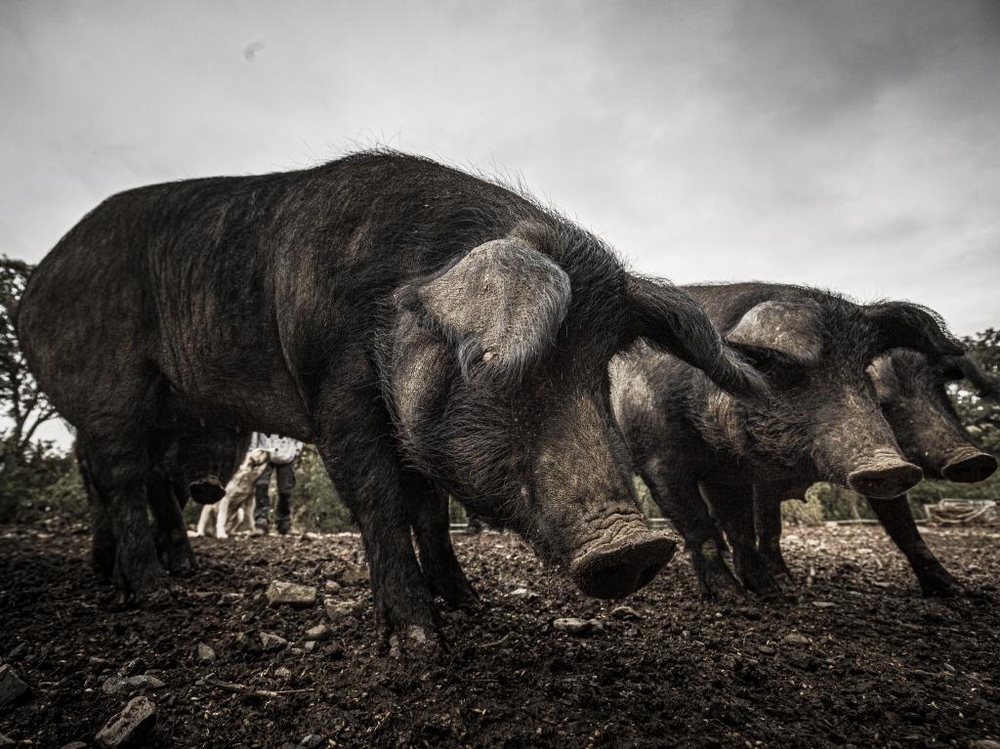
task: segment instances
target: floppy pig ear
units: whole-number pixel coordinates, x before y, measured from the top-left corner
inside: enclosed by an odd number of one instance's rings
[[[814,326],[814,309],[811,304],[802,302],[795,303],[770,300],[756,305],[746,312],[735,326],[726,336],[727,341],[734,344],[776,352],[781,356],[803,365],[814,365],[819,362],[822,351],[822,342]]]
[[[875,389],[879,403],[884,404],[892,401],[899,395],[900,385],[889,353],[885,353],[876,358],[865,370]]]
[[[951,355],[957,356],[964,353],[964,347],[950,335],[937,315],[929,310],[918,305],[904,302],[888,302],[864,307],[864,314],[874,323],[876,330],[876,348],[873,354],[877,354],[893,348],[908,348],[924,354],[932,361]]]
[[[563,269],[525,240],[506,238],[485,243],[475,248],[449,268],[426,281],[405,287],[397,293],[397,304],[415,314],[420,325],[436,332],[454,347],[464,376],[469,378],[474,368],[490,377],[508,381],[518,380],[524,371],[553,340],[568,311],[571,297],[570,279]]]
[[[636,335],[665,350],[704,372],[719,387],[737,397],[764,402],[769,398],[769,391],[763,376],[725,342],[701,306],[685,292],[669,283],[630,275],[626,289],[627,299],[633,315]]]

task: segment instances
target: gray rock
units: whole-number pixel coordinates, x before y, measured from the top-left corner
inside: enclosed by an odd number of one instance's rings
[[[299,741],[298,749],[314,749],[326,743],[326,739],[322,736],[318,734],[308,734]]]
[[[329,638],[332,634],[332,630],[326,625],[322,623],[308,629],[305,633],[305,640],[310,641],[323,641]]]
[[[292,674],[290,670],[286,667],[282,666],[275,669],[274,673],[275,677],[285,682],[291,681]]]
[[[811,644],[811,640],[807,637],[798,633],[790,633],[783,638],[782,642],[791,645],[807,645]]]
[[[11,703],[23,695],[29,688],[26,682],[22,681],[10,665],[4,665],[0,667],[0,707],[4,706]]]
[[[317,645],[317,641],[308,641],[304,643],[304,650],[308,653],[312,653],[315,649]]]
[[[272,633],[260,632],[260,641],[262,650],[267,653],[271,653],[278,652],[287,647],[289,643],[287,639]]]
[[[814,607],[824,609],[834,608],[838,605],[836,603],[828,601],[813,601],[812,604]]]
[[[612,619],[627,620],[631,619],[636,620],[642,618],[640,613],[630,606],[621,605],[614,608],[611,612]]]
[[[331,621],[337,622],[354,614],[354,604],[340,602],[333,599],[326,599],[323,604],[325,612]]]
[[[328,592],[333,593],[339,592],[342,588],[341,584],[331,579],[327,579],[325,582],[325,588]]]
[[[240,632],[235,635],[233,639],[233,643],[236,648],[244,652],[252,654],[259,654],[262,650],[261,640],[259,636],[254,636],[253,631],[249,632]]]
[[[112,717],[100,730],[95,737],[96,743],[104,749],[122,749],[129,746],[141,746],[152,730],[156,721],[156,704],[146,696],[140,696],[132,699],[121,712]]]
[[[586,620],[569,616],[568,618],[560,618],[553,621],[553,629],[577,636],[586,636],[602,629],[602,625],[599,621],[592,619]]]
[[[17,742],[5,735],[0,732],[0,747],[14,746]]]
[[[204,643],[198,643],[195,650],[195,655],[196,659],[199,663],[206,664],[214,662],[217,656],[214,650],[208,645]]]
[[[314,604],[317,597],[317,588],[310,586],[300,585],[295,583],[278,581],[272,581],[266,592],[266,596],[269,606],[286,605],[296,607],[306,607]]]
[[[68,743],[62,746],[61,749],[87,749],[89,745],[82,741],[76,741]]]
[[[144,675],[136,675],[127,677],[115,676],[110,677],[103,682],[101,689],[106,694],[112,694],[120,692],[125,692],[129,693],[138,691],[144,689],[159,689],[164,687],[166,683],[154,676]]]
[[[367,568],[358,564],[346,563],[337,577],[340,584],[347,586],[367,584],[369,579],[369,574]]]

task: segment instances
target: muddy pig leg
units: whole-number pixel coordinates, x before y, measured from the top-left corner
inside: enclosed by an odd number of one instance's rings
[[[188,576],[194,573],[196,564],[180,505],[175,496],[171,482],[161,477],[155,476],[147,482],[147,495],[154,522],[154,540],[160,558],[169,573],[178,576]]]
[[[962,586],[943,567],[924,542],[915,523],[906,495],[891,499],[868,499],[870,506],[889,535],[906,557],[918,579],[923,595],[929,597],[951,597],[964,593]]]
[[[666,517],[685,541],[685,548],[693,566],[702,593],[708,597],[727,599],[742,598],[744,594],[742,587],[727,566],[724,557],[727,546],[698,491],[696,482],[663,469],[662,461],[655,464],[644,467],[641,476],[647,485],[654,500]]]
[[[735,486],[705,483],[702,488],[706,500],[714,510],[732,546],[734,565],[737,576],[747,589],[761,596],[773,596],[780,594],[780,587],[768,568],[763,556],[757,551],[754,525],[752,491],[751,486]]]
[[[792,575],[783,557],[780,541],[782,531],[781,514],[781,496],[772,496],[766,486],[754,486],[754,524],[758,549],[770,571],[779,581],[783,578],[791,581]]]
[[[432,593],[441,596],[451,608],[466,608],[478,603],[478,596],[468,581],[455,555],[449,530],[448,495],[429,486],[424,486],[419,492],[419,500],[407,503],[411,513],[410,520],[417,543],[420,564],[426,581]]]

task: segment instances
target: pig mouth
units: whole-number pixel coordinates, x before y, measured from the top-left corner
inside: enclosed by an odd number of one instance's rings
[[[993,474],[998,466],[996,459],[991,455],[979,451],[974,448],[968,448],[960,451],[951,457],[941,470],[942,477],[949,481],[964,483],[976,483],[984,480]]]
[[[676,551],[677,542],[665,534],[647,531],[632,538],[612,543],[592,545],[574,559],[569,566],[570,577],[586,595],[601,598],[622,598],[647,585],[671,559]]]

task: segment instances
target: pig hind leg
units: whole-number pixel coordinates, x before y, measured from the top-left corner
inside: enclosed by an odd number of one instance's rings
[[[907,558],[918,579],[923,595],[929,597],[947,597],[959,595],[964,592],[962,586],[948,573],[923,541],[915,522],[905,494],[892,499],[867,499],[876,516],[894,542]]]
[[[189,541],[180,503],[176,497],[173,484],[168,479],[154,475],[147,483],[147,496],[154,521],[154,540],[160,559],[170,574],[180,576],[188,576],[194,573],[196,566],[193,551]]]
[[[783,556],[780,541],[782,529],[781,516],[781,498],[771,496],[766,492],[755,487],[754,494],[754,526],[757,542],[757,548],[772,574],[779,580],[783,579],[792,580],[792,575]]]
[[[685,548],[693,566],[701,591],[706,597],[726,599],[741,598],[746,595],[728,567],[724,558],[727,548],[723,538],[698,492],[696,482],[673,474],[658,462],[644,467],[640,474],[650,491],[652,497],[663,513],[685,541]]]
[[[80,452],[78,447],[78,464],[86,494],[91,517],[92,535],[91,564],[95,574],[103,583],[112,583],[116,550],[115,536],[104,499],[100,494],[94,482],[89,462]]]
[[[420,565],[427,584],[433,594],[441,596],[448,605],[454,608],[464,608],[474,606],[478,601],[478,597],[465,575],[455,555],[449,531],[448,495],[425,485],[419,491],[419,501],[406,503],[411,512],[410,519],[418,549]],[[414,481],[422,481],[415,477]]]
[[[756,536],[754,527],[753,504],[750,487],[705,484],[702,488],[703,494],[720,522],[733,549],[733,560],[737,576],[748,590],[763,596],[772,596],[780,593],[780,587],[756,547]]]

